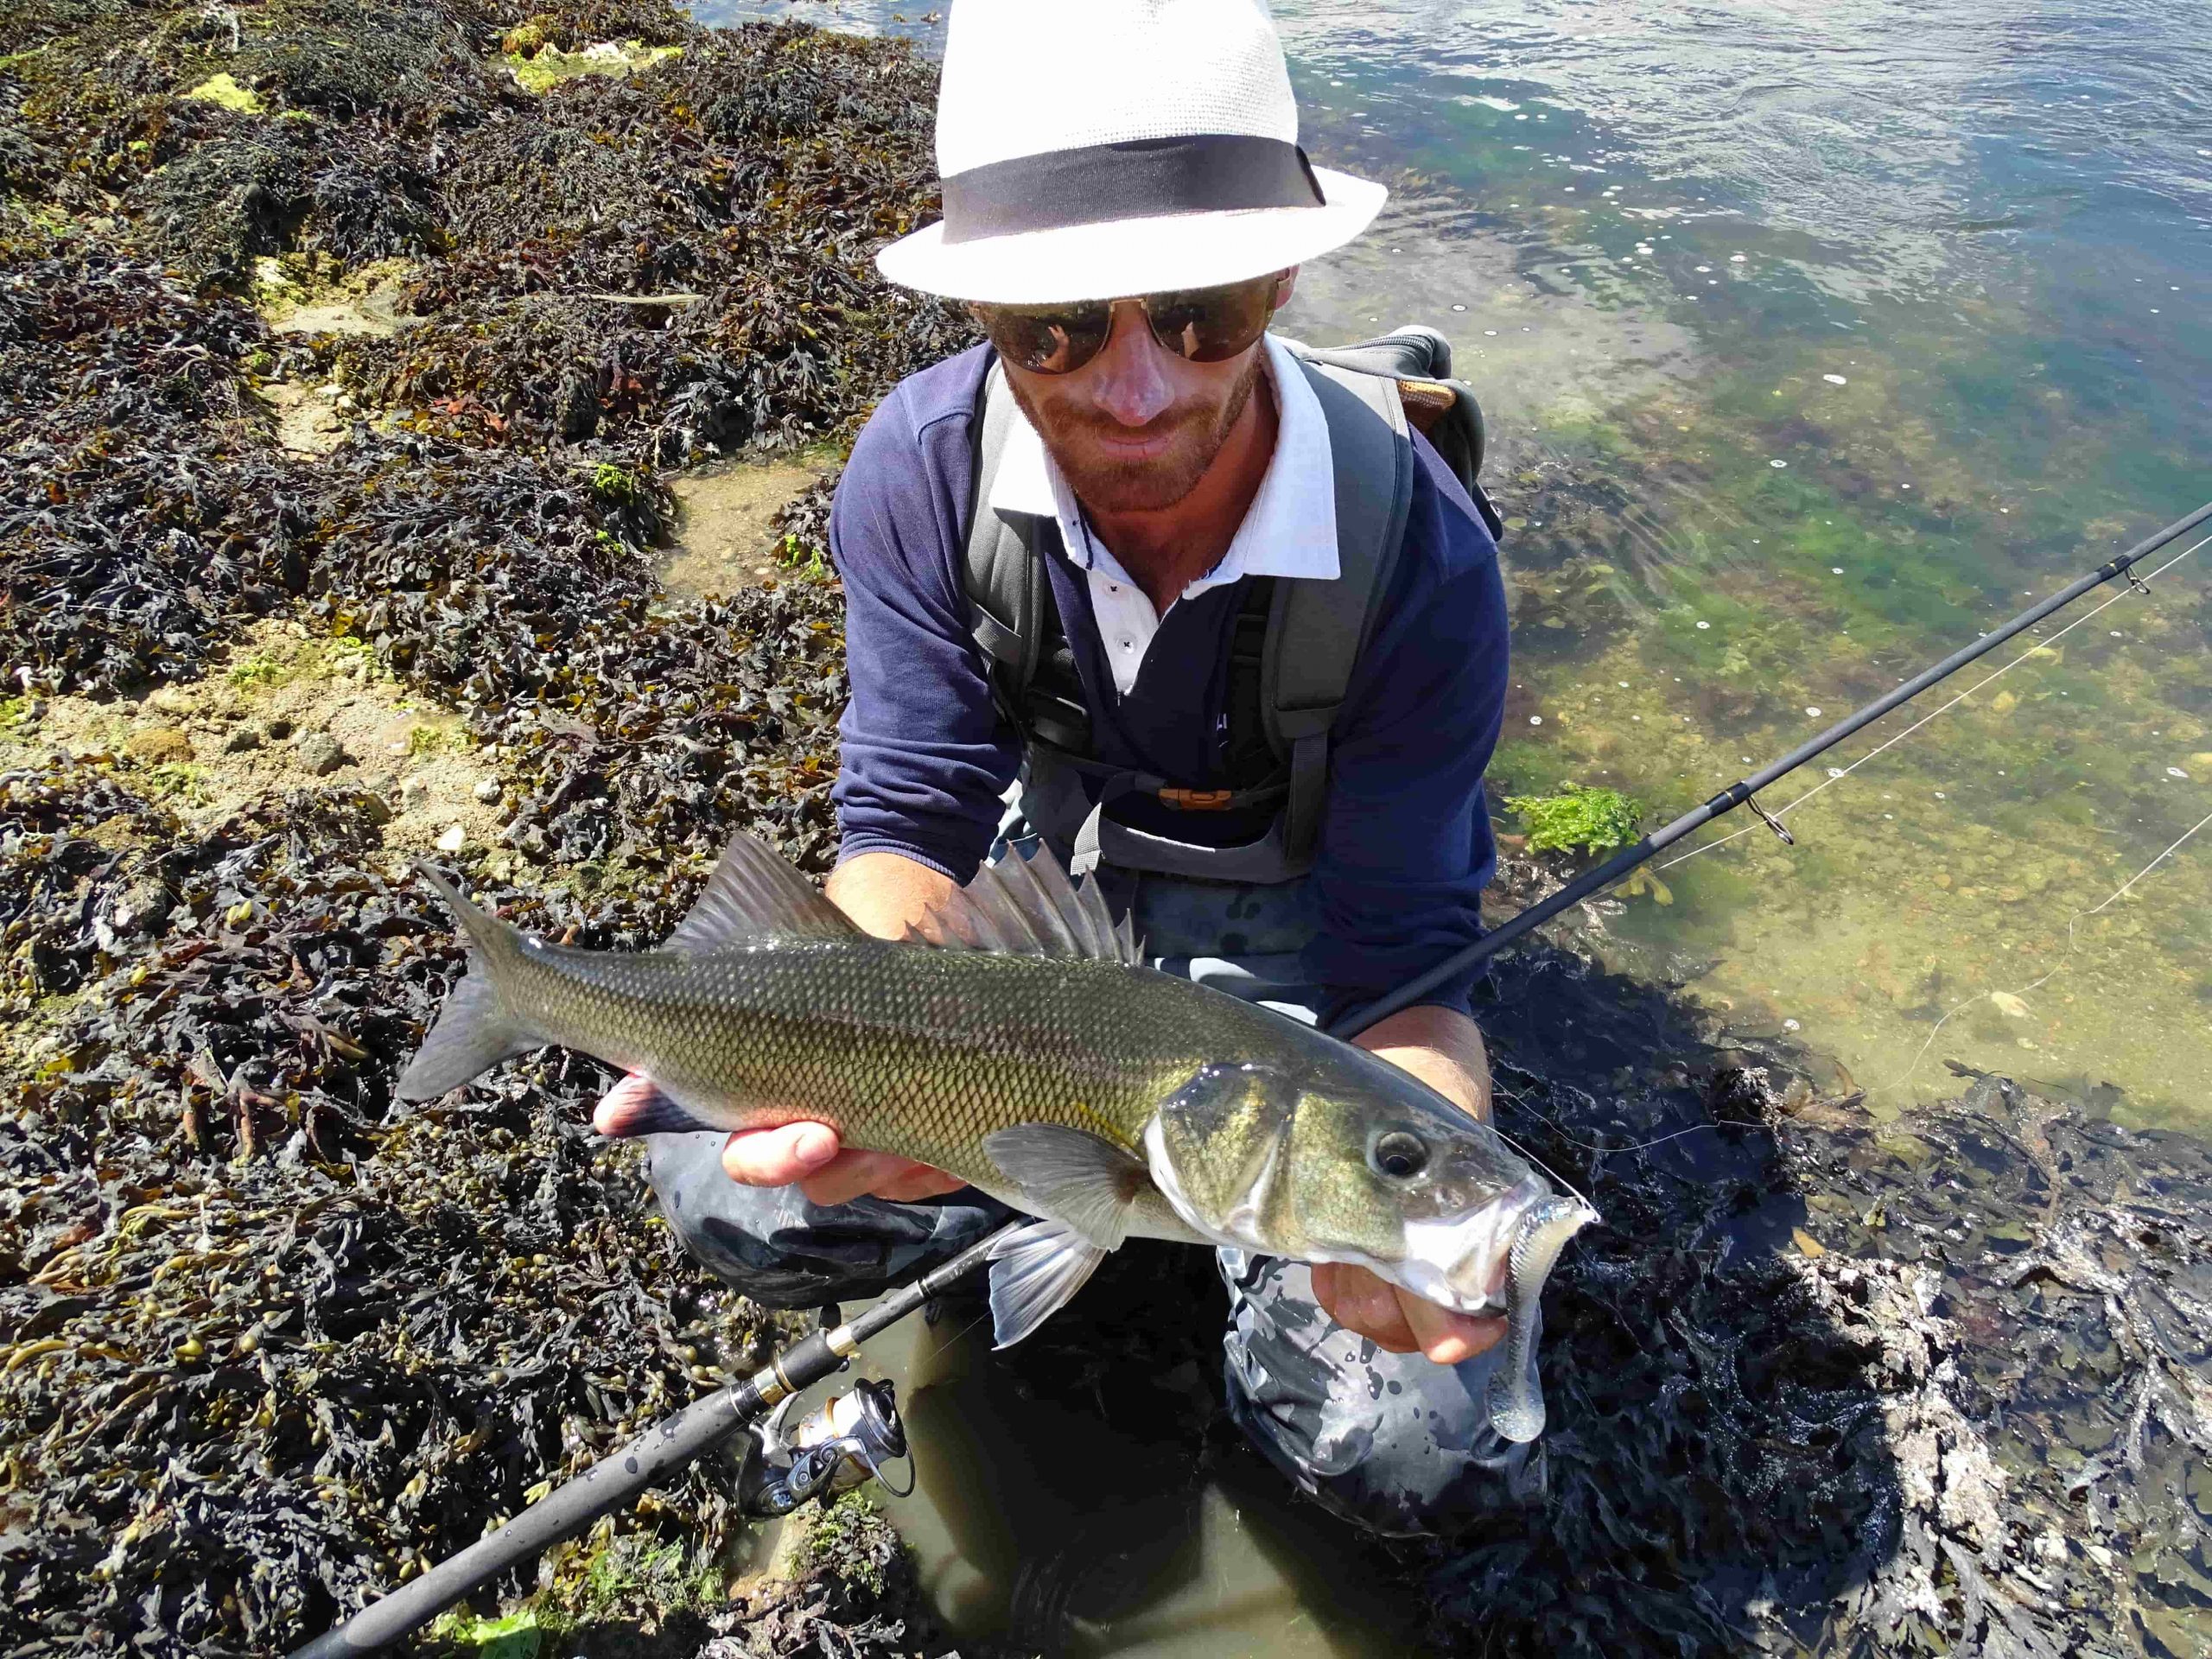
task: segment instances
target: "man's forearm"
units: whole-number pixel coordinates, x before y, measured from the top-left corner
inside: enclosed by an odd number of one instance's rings
[[[1387,1018],[1353,1039],[1354,1043],[1411,1073],[1478,1118],[1487,1121],[1491,1112],[1491,1084],[1486,1049],[1478,1028],[1471,1018],[1457,1010],[1433,1005],[1409,1007]]]
[[[880,938],[896,939],[955,891],[956,884],[937,870],[893,852],[862,852],[838,865],[827,883],[827,897],[865,932]]]

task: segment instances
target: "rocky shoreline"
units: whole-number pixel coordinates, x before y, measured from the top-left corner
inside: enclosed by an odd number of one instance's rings
[[[471,0],[270,0],[260,5],[30,0],[0,26],[0,1058],[12,1099],[0,1147],[0,1654],[237,1654],[283,1649],[455,1548],[648,1421],[759,1357],[776,1326],[681,1261],[643,1199],[634,1156],[585,1129],[597,1068],[552,1053],[430,1111],[397,1109],[390,1085],[459,965],[448,922],[409,881],[408,859],[435,848],[532,929],[630,948],[664,934],[733,826],[824,869],[842,667],[837,597],[821,565],[826,482],[795,495],[757,550],[780,580],[691,598],[660,578],[684,470],[723,457],[831,454],[896,378],[965,342],[958,314],[884,290],[867,255],[931,210],[931,71],[901,48],[785,27],[704,31],[669,7],[606,0],[535,12]],[[1343,1541],[1425,1611],[1427,1651],[2196,1655],[2212,1643],[2204,1361],[2212,1349],[2212,1167],[2201,1147],[1979,1077],[1952,1106],[1876,1123],[1809,1058],[1732,1033],[1689,1001],[1548,946],[1514,955],[1486,988],[1505,1122],[1605,1210],[1554,1281],[1548,1501],[1447,1544]],[[730,1584],[728,1485],[706,1468],[515,1582],[573,1653],[945,1653],[881,1522],[840,1510],[796,1576]],[[1205,1331],[1166,1332],[1105,1287],[1011,1360],[1028,1378],[1210,1365]],[[1187,1442],[1193,1469],[1244,1453],[1215,1414],[1164,1420],[1137,1383],[1103,1389],[1134,1433]],[[452,1625],[445,1645],[490,1651],[493,1625]]]

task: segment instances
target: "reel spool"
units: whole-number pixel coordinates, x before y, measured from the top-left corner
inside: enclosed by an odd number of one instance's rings
[[[762,1518],[785,1516],[810,1498],[832,1496],[883,1477],[883,1467],[910,1454],[892,1382],[863,1381],[846,1394],[831,1398],[793,1426],[787,1421],[797,1399],[789,1402],[766,1422],[748,1432],[753,1443],[744,1457],[739,1487],[740,1507],[748,1515]],[[906,1497],[914,1489],[911,1463],[907,1484],[902,1490],[883,1483],[893,1496]]]

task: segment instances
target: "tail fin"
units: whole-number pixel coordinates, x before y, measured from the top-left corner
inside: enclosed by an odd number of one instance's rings
[[[499,995],[493,963],[512,954],[515,930],[471,904],[458,890],[425,863],[416,867],[456,914],[474,944],[467,974],[448,998],[425,1042],[399,1080],[395,1091],[401,1100],[433,1100],[462,1085],[504,1059],[543,1046],[545,1039],[506,1011]]]

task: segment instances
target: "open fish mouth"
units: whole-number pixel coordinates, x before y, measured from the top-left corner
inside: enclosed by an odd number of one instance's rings
[[[1598,1215],[1580,1196],[1560,1196],[1534,1176],[1480,1210],[1450,1220],[1408,1223],[1406,1258],[1390,1275],[1413,1292],[1468,1316],[1503,1314],[1508,1326],[1484,1394],[1491,1423],[1503,1438],[1520,1444],[1540,1437],[1547,1419],[1536,1365],[1543,1285],[1568,1241]]]
[[[1414,1294],[1467,1316],[1497,1315],[1509,1311],[1510,1255],[1528,1213],[1554,1195],[1547,1185],[1532,1177],[1471,1213],[1447,1220],[1408,1221],[1405,1226],[1405,1259],[1390,1274]]]

